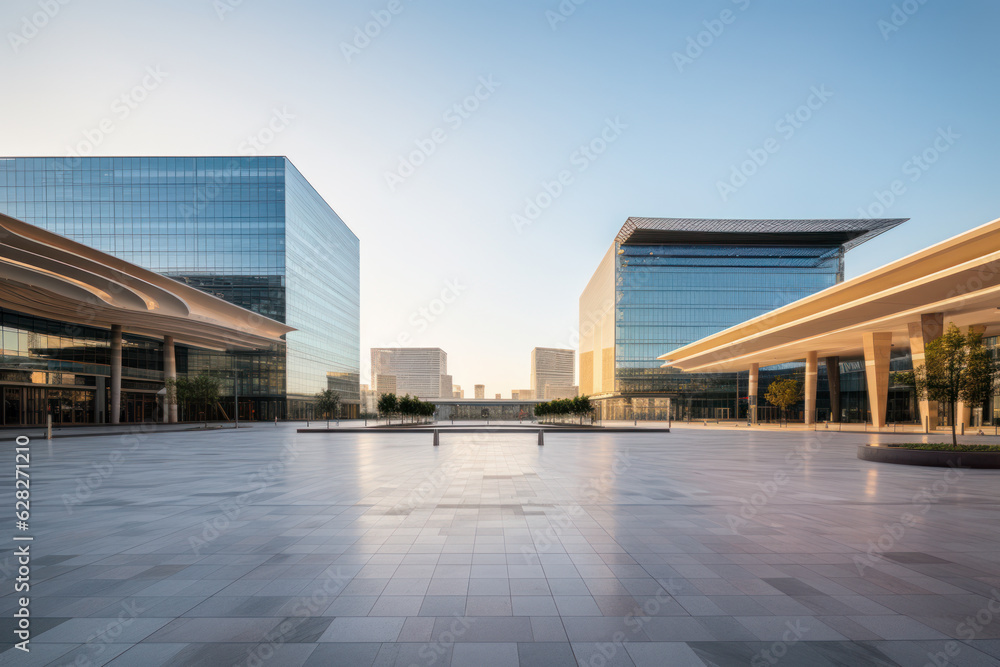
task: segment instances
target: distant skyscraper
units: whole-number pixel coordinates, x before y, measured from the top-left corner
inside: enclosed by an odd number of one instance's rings
[[[543,399],[551,399],[555,396],[549,396],[547,388],[561,388],[560,394],[564,394],[566,389],[574,386],[575,372],[575,350],[569,349],[541,348],[536,346],[531,353],[531,379],[530,384],[536,398]]]
[[[460,385],[453,385],[453,398],[464,398],[464,391]]]
[[[485,385],[478,384],[474,386],[474,390],[475,394],[474,395],[476,399],[485,399]]]
[[[371,373],[374,383],[374,391],[379,394],[392,393],[399,395],[409,394],[424,399],[451,397],[451,376],[447,374],[447,355],[441,348],[371,348]],[[387,388],[391,376],[394,380],[394,391],[390,392]]]

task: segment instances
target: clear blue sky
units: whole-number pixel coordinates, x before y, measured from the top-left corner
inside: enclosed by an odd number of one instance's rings
[[[627,216],[698,217],[855,217],[898,179],[904,188],[884,214],[913,220],[848,255],[847,274],[855,275],[1000,216],[997,30],[1000,5],[988,0],[909,0],[638,2],[585,1],[563,17],[558,0],[484,3],[414,0],[329,3],[315,1],[191,0],[149,3],[78,0],[51,7],[37,34],[23,22],[42,10],[38,1],[12,0],[0,7],[3,151],[12,155],[63,155],[108,117],[114,122],[93,155],[240,154],[280,110],[287,118],[259,153],[288,155],[362,240],[362,367],[367,376],[368,348],[409,336],[410,344],[443,347],[457,384],[486,383],[488,395],[528,386],[530,348],[573,343],[579,294]],[[559,195],[527,226],[511,221],[564,170],[570,173]],[[437,130],[435,151],[401,182],[385,176]],[[764,152],[768,160],[723,198],[719,187],[744,160]],[[158,83],[148,77],[144,98],[125,114],[116,99],[142,83],[149,67],[166,73]],[[343,49],[372,18],[373,11],[388,24],[346,56]],[[933,165],[907,164],[950,130]],[[612,141],[600,156],[577,152],[606,130]],[[465,116],[447,111],[478,91],[481,98]],[[448,305],[434,303],[456,280],[459,287]],[[805,121],[777,125],[797,110]],[[893,16],[894,4],[916,11]],[[705,45],[686,54],[690,39]]]

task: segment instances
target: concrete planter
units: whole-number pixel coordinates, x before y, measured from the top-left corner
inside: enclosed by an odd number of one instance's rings
[[[857,457],[862,460],[876,462],[923,466],[992,469],[1000,469],[1000,452],[963,452],[916,450],[878,446],[863,445],[858,447]]]

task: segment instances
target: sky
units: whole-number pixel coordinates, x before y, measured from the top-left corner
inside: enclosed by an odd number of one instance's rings
[[[361,240],[362,381],[368,381],[371,346],[443,347],[456,385],[486,384],[487,396],[528,387],[532,347],[576,347],[579,296],[623,223],[631,216],[713,218],[911,218],[908,222],[847,254],[848,278],[1000,217],[997,30],[1000,4],[990,0],[770,0],[719,0],[688,2],[382,0],[332,3],[302,0],[178,0],[144,3],[104,0],[8,0],[0,6],[3,146],[0,155],[63,155],[86,143],[91,155],[287,155]]]

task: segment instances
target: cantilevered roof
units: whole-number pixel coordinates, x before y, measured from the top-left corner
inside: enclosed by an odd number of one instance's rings
[[[745,370],[755,363],[761,367],[802,360],[811,351],[819,356],[863,356],[863,334],[874,332],[891,333],[893,345],[903,349],[909,347],[908,324],[920,322],[921,314],[943,313],[945,325],[953,323],[960,327],[984,326],[986,335],[1000,335],[1000,218],[862,275],[658,357],[665,365],[687,371],[724,371]]]
[[[624,244],[651,245],[671,244],[678,245],[704,244],[779,245],[841,245],[849,249],[899,225],[908,219],[887,219],[749,220],[630,217],[617,235],[617,242]]]
[[[156,337],[173,336],[176,342],[211,349],[249,349],[265,347],[281,340],[281,336],[294,329],[171,279],[46,230],[0,214],[0,307],[50,319],[99,328],[121,325],[126,332]]]

